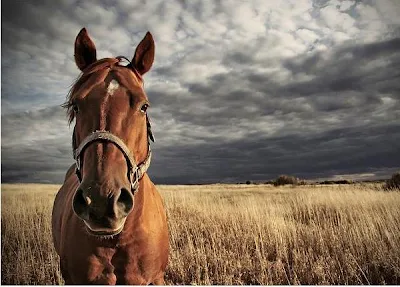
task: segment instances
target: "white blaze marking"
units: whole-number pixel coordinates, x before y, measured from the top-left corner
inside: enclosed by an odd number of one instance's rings
[[[113,95],[113,93],[119,88],[119,84],[114,78],[109,84],[108,89],[107,87],[107,91],[109,95]]]

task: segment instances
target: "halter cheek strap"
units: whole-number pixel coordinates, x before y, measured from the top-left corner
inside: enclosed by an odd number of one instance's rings
[[[73,155],[76,162],[76,174],[80,182],[82,181],[82,176],[81,169],[83,160],[82,155],[86,147],[92,143],[96,141],[106,141],[110,142],[114,144],[120,149],[124,156],[127,162],[128,169],[128,173],[127,175],[131,185],[131,189],[133,194],[136,192],[139,186],[139,181],[143,176],[148,169],[150,165],[151,159],[151,152],[150,145],[148,145],[148,152],[146,158],[141,164],[137,165],[134,158],[129,149],[123,141],[118,137],[114,135],[108,131],[95,131],[84,139],[81,143],[78,148],[75,149],[75,138],[73,141],[74,148]],[[75,137],[75,129],[74,131],[74,139]]]

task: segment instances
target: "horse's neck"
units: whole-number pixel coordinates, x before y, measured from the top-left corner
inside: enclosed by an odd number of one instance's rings
[[[154,199],[154,193],[153,189],[154,187],[150,179],[147,174],[148,173],[145,173],[142,178],[139,182],[139,187],[137,191],[134,196],[134,209],[132,212],[134,213],[135,217],[139,217],[143,216],[146,212],[148,208],[150,208],[153,203]]]

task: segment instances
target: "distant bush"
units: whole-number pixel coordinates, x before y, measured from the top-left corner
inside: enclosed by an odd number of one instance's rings
[[[276,182],[273,180],[267,180],[269,181],[265,181],[264,184],[270,184],[272,185]]]
[[[274,185],[275,186],[277,186],[289,184],[296,185],[305,184],[305,181],[300,179],[293,176],[283,175],[281,175],[275,180]]]
[[[395,172],[390,179],[386,181],[384,188],[386,190],[392,190],[396,189],[400,190],[400,172]]]
[[[347,179],[343,180],[340,180],[336,181],[336,184],[352,184],[352,181],[350,180],[345,180]]]
[[[251,181],[247,180],[246,183],[247,185],[251,184]]]
[[[322,184],[327,184],[325,185],[332,184],[352,184],[352,181],[346,180],[326,180],[319,183]]]

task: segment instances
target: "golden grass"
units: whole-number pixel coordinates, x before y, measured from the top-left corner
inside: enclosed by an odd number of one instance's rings
[[[2,184],[1,199],[1,284],[58,284],[62,283],[61,275],[58,264],[58,257],[53,247],[51,231],[51,219],[52,205],[54,198],[59,186],[53,185],[27,184],[25,185],[19,184]]]
[[[366,185],[275,187],[264,185],[208,185],[204,186],[158,186],[166,204],[169,223],[171,251],[166,280],[168,284],[385,284],[400,284],[400,192],[383,192],[378,186]],[[57,284],[62,282],[57,262],[57,257],[52,245],[50,222],[52,203],[59,186],[39,185],[8,185],[2,184],[2,236],[2,284]]]

